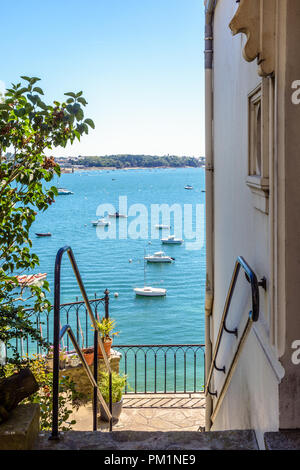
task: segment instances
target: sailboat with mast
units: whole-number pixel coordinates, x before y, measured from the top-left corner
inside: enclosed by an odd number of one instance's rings
[[[156,297],[158,297],[165,296],[167,291],[163,288],[157,288],[149,286],[146,285],[146,264],[145,255],[146,253],[144,251],[144,287],[136,287],[133,289],[137,296]]]

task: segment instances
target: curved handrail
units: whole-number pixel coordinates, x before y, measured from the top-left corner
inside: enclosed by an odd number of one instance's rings
[[[214,369],[226,373],[225,365],[221,368],[216,366],[216,362],[222,337],[224,331],[230,334],[234,334],[238,338],[238,329],[229,330],[226,325],[226,321],[228,314],[231,301],[239,274],[241,268],[244,270],[247,280],[251,285],[252,309],[249,313],[249,318],[245,329],[242,335],[242,340],[246,330],[252,323],[257,321],[259,317],[259,285],[263,285],[257,281],[257,276],[242,256],[239,256],[236,261],[231,281],[227,295],[219,329],[218,335],[212,359],[212,361],[205,388],[205,395],[209,394],[217,397],[217,391],[211,392],[209,387]],[[238,348],[239,349],[242,343],[240,340]],[[234,359],[236,359],[236,355]]]
[[[52,422],[52,433],[49,439],[59,440],[58,421],[59,395],[59,354],[60,332],[60,294],[61,268],[62,258],[65,252],[67,253],[79,287],[86,306],[86,308],[95,331],[94,340],[95,353],[97,344],[101,345],[100,346],[104,361],[109,373],[110,414],[112,412],[111,401],[112,389],[111,371],[105,350],[104,349],[102,341],[98,337],[98,327],[87,295],[79,271],[73,252],[70,246],[66,245],[58,250],[55,261],[54,284],[54,316],[53,339],[53,399]],[[97,409],[95,387],[94,388],[94,403],[93,418],[94,424],[92,429],[97,430],[96,413]],[[94,355],[94,379],[97,384],[98,365],[97,361],[98,357],[97,352]]]
[[[78,344],[78,343],[70,325],[64,325],[60,331],[60,341],[67,332],[72,342],[76,352],[78,355],[84,368],[91,383],[97,390],[97,395],[109,419],[109,423],[112,419],[111,408],[111,395],[110,398],[109,409],[105,401],[90,369]],[[98,336],[99,346],[102,341]],[[104,349],[102,344],[102,355]],[[108,366],[110,373],[111,371],[110,366]]]

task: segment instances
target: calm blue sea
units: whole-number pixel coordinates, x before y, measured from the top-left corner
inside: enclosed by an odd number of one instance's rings
[[[110,292],[110,316],[116,320],[120,335],[114,342],[124,344],[204,343],[205,244],[205,233],[204,216],[201,221],[201,248],[194,250],[187,250],[186,244],[174,246],[162,245],[159,239],[151,240],[151,204],[179,204],[183,209],[184,205],[192,205],[193,227],[196,228],[196,205],[202,209],[199,213],[204,214],[205,194],[205,178],[204,169],[181,169],[120,170],[83,171],[63,175],[55,184],[73,191],[73,195],[57,196],[54,204],[44,213],[39,213],[31,231],[34,252],[40,257],[39,272],[46,272],[51,289],[50,299],[53,303],[54,264],[56,253],[61,246],[70,245],[74,252],[88,295],[93,298],[96,292],[100,298],[107,287]],[[118,210],[119,196],[126,196],[128,208],[135,204],[142,204],[148,209],[149,239],[99,239],[96,231],[108,229],[92,227],[91,221],[97,219],[96,212],[99,204],[110,203]],[[167,288],[167,295],[163,298],[137,298],[132,288],[144,285],[144,250],[148,253],[162,250],[176,259],[174,263],[162,265],[146,264],[146,273],[147,285]],[[62,267],[62,303],[75,301],[77,296],[81,298],[67,255]],[[52,232],[52,237],[40,238],[35,236],[35,232]],[[127,218],[128,227],[136,222],[136,216]],[[183,189],[186,184],[193,185],[193,190]],[[168,236],[168,230],[163,233]],[[117,291],[118,297],[113,296]],[[120,221],[116,221],[117,227]]]

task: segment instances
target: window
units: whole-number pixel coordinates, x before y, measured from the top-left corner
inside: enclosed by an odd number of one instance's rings
[[[253,199],[254,207],[264,213],[268,214],[269,194],[269,167],[270,141],[271,124],[270,115],[270,89],[269,82],[270,78],[263,78],[259,86],[248,95],[248,122],[249,144],[248,170],[247,183],[253,194]]]

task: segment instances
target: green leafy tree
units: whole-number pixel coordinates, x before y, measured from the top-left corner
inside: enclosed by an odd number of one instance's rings
[[[28,312],[24,308],[30,298],[35,312],[51,308],[45,296],[50,287],[46,281],[42,286],[33,285],[21,288],[16,276],[34,270],[39,264],[38,256],[31,251],[32,245],[29,233],[38,211],[44,211],[52,204],[57,193],[56,187],[49,184],[55,175],[60,175],[60,167],[55,163],[54,158],[45,155],[55,147],[65,146],[89,132],[89,127],[94,128],[92,119],[84,119],[83,109],[87,103],[81,93],[66,92],[66,102],[55,101],[50,105],[43,102],[44,91],[35,84],[41,79],[34,77],[22,76],[23,83],[13,84],[0,100],[0,341],[4,342],[12,350],[10,355],[15,363],[20,359],[11,340],[17,337],[27,336],[39,341],[40,345],[45,345]]]

